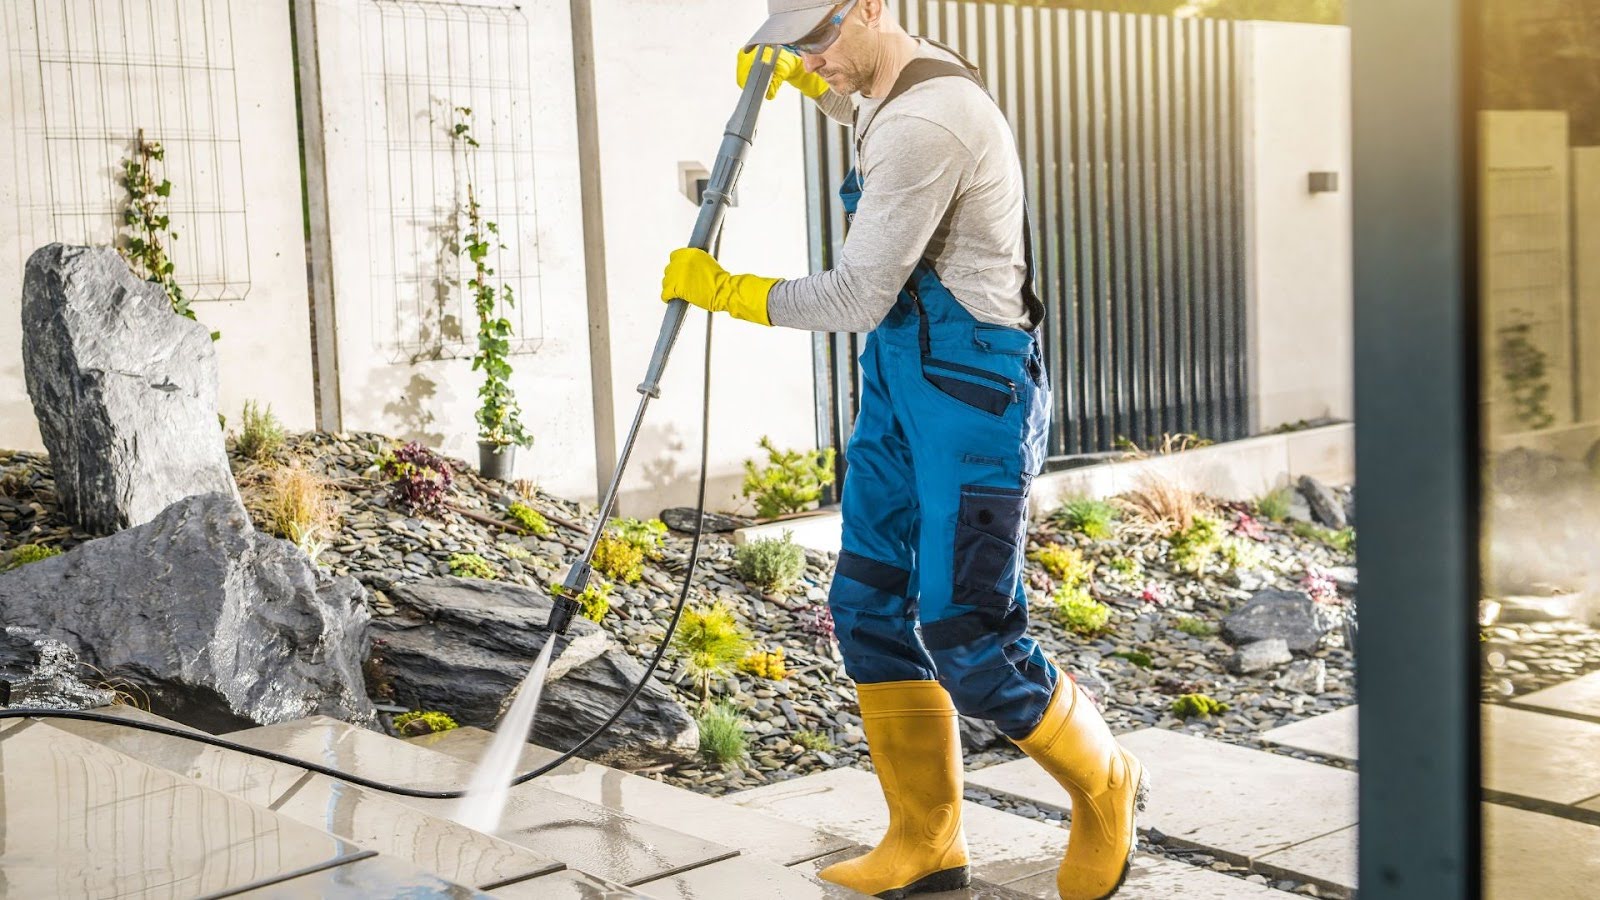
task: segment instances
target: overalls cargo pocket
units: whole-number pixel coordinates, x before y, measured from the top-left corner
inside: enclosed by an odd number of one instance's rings
[[[1023,573],[1023,547],[1026,518],[1026,491],[1021,489],[966,484],[962,489],[954,538],[953,567],[953,600],[966,605],[1005,607],[1013,600]]]

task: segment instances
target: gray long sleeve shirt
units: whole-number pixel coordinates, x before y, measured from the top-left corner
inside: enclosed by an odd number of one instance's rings
[[[863,194],[834,269],[776,284],[768,298],[768,318],[775,325],[818,331],[871,331],[886,315],[917,262],[925,258],[958,301],[980,322],[1026,327],[1028,317],[1021,294],[1026,272],[1022,234],[1024,184],[1012,133],[1001,111],[980,86],[963,77],[940,77],[916,84],[879,113],[881,99],[861,99],[855,141]],[[848,124],[852,108],[849,99],[829,92],[816,101],[827,116]],[[943,51],[921,40],[921,56],[955,61]]]

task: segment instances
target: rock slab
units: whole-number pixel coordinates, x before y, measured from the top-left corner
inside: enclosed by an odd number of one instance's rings
[[[1257,593],[1248,603],[1222,620],[1221,629],[1223,637],[1238,647],[1261,641],[1281,639],[1290,651],[1297,653],[1309,653],[1320,647],[1326,635],[1340,625],[1340,616],[1322,608],[1303,592],[1295,591],[1268,590]]]
[[[370,726],[376,715],[366,693],[360,665],[367,654],[365,590],[353,578],[328,576],[291,543],[256,531],[242,507],[231,496],[213,493],[184,498],[147,523],[81,545],[62,555],[32,563],[0,576],[0,621],[63,643],[110,683],[126,682],[148,697],[152,712],[214,733],[320,714]]]
[[[444,577],[394,587],[387,595],[396,612],[374,623],[375,653],[383,684],[373,689],[390,692],[395,702],[415,708],[444,710],[462,724],[492,729],[550,636],[544,629],[553,602],[544,593],[504,582]],[[579,617],[564,636],[558,636],[533,733],[533,742],[560,751],[575,745],[616,710],[625,694],[643,676],[643,666],[609,644],[606,633],[596,624]],[[687,761],[698,749],[698,731],[692,716],[652,677],[631,707],[609,730],[580,753],[585,758],[620,768],[645,768]]]
[[[136,277],[115,250],[50,244],[36,251],[26,263],[21,309],[25,382],[51,462],[61,508],[72,521],[90,533],[105,534],[150,521],[176,501],[195,494],[218,492],[238,498],[218,417],[218,374],[214,344],[205,326],[174,313],[162,287]]]
[[[1299,478],[1298,487],[1300,494],[1305,497],[1315,521],[1331,529],[1339,530],[1347,527],[1348,523],[1344,505],[1332,489],[1312,476],[1306,475]]]
[[[1237,674],[1249,674],[1266,671],[1291,662],[1293,658],[1286,641],[1280,638],[1273,638],[1248,644],[1240,648],[1235,656],[1230,662],[1230,669]]]

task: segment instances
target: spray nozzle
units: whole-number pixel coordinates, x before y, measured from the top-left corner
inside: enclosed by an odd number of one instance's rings
[[[581,609],[578,598],[587,590],[591,567],[580,560],[570,568],[558,589],[552,591],[553,597],[553,605],[546,623],[546,631],[558,635],[566,634],[574,617]]]

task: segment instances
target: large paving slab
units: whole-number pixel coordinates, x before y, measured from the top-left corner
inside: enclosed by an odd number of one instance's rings
[[[241,890],[233,890],[212,896],[250,898],[254,900],[304,900],[311,897],[320,900],[371,900],[375,898],[407,898],[413,900],[493,900],[492,895],[461,885],[452,883],[433,874],[422,871],[402,860],[376,855],[358,859],[343,865],[324,868],[295,877]]]
[[[349,843],[223,793],[214,791],[74,735],[30,721],[0,734],[0,810],[5,825],[0,863],[0,885],[7,897],[91,897],[198,896],[224,891],[316,867],[341,863],[364,853]]]
[[[1115,896],[1119,900],[1257,900],[1289,899],[1290,895],[1231,876],[1146,853],[1137,853],[1134,858],[1127,881]],[[1031,897],[1057,898],[1055,870],[1005,886]]]
[[[865,846],[874,846],[887,830],[888,812],[876,776],[848,766],[724,796],[723,801],[757,809],[787,820],[824,830]],[[1001,885],[1045,871],[1054,871],[1062,856],[1067,836],[1063,829],[968,802],[963,803],[964,824],[974,875],[981,880]]]
[[[629,886],[734,855],[733,849],[662,827],[530,783],[512,789],[498,837],[608,881]],[[396,784],[429,789],[457,789],[469,782],[474,764],[325,717],[313,717],[295,722],[252,729],[228,735],[240,743],[328,765],[343,771]],[[396,799],[439,818],[452,818],[459,813],[460,800]]]
[[[1151,776],[1150,805],[1138,822],[1142,829],[1154,828],[1176,841],[1247,862],[1347,828],[1357,823],[1357,775],[1344,770],[1160,729],[1147,729],[1120,736],[1119,741],[1141,759]],[[1033,761],[1023,759],[967,773],[967,784],[1029,800],[1038,805],[1066,810],[1071,808],[1067,793]]]
[[[1525,695],[1510,701],[1510,705],[1531,709],[1585,717],[1600,721],[1600,671],[1561,684]]]
[[[1483,782],[1486,789],[1562,804],[1576,804],[1600,794],[1600,767],[1594,764],[1600,757],[1600,724],[1553,715],[1492,705],[1482,707],[1483,743]]]
[[[626,887],[610,883],[586,874],[572,870],[558,872],[494,889],[492,895],[503,900],[632,900],[647,896]]]
[[[1596,897],[1596,885],[1600,883],[1600,828],[1580,822],[1493,804],[1485,804],[1483,827],[1485,850],[1485,873],[1484,896],[1488,900],[1583,900]]]
[[[1261,736],[1265,742],[1327,757],[1355,762],[1358,758],[1358,706],[1352,705],[1333,712],[1312,717],[1267,731]]]
[[[1252,864],[1273,876],[1311,880],[1327,888],[1333,888],[1336,895],[1345,896],[1356,883],[1359,869],[1358,844],[1358,825],[1350,827],[1256,858]],[[1322,896],[1331,896],[1326,890]]]
[[[738,856],[637,885],[637,890],[650,896],[678,900],[721,900],[739,897],[761,898],[765,900],[866,900],[866,895],[810,877],[801,867],[786,868],[752,856]]]
[[[352,842],[364,848],[402,859],[451,882],[482,888],[561,869],[563,863],[535,851],[471,829],[452,820],[430,814],[385,795],[343,783],[288,765],[173,737],[106,724],[54,719],[51,725],[178,774]],[[144,713],[141,718],[163,721]]]
[[[786,821],[664,783],[575,758],[536,780],[539,786],[622,812],[641,821],[652,822],[785,865],[819,857],[850,846],[851,842],[808,826]],[[461,728],[412,740],[415,744],[474,763],[482,757],[494,734],[478,728]],[[518,770],[528,772],[558,757],[556,752],[530,744],[523,751]]]

